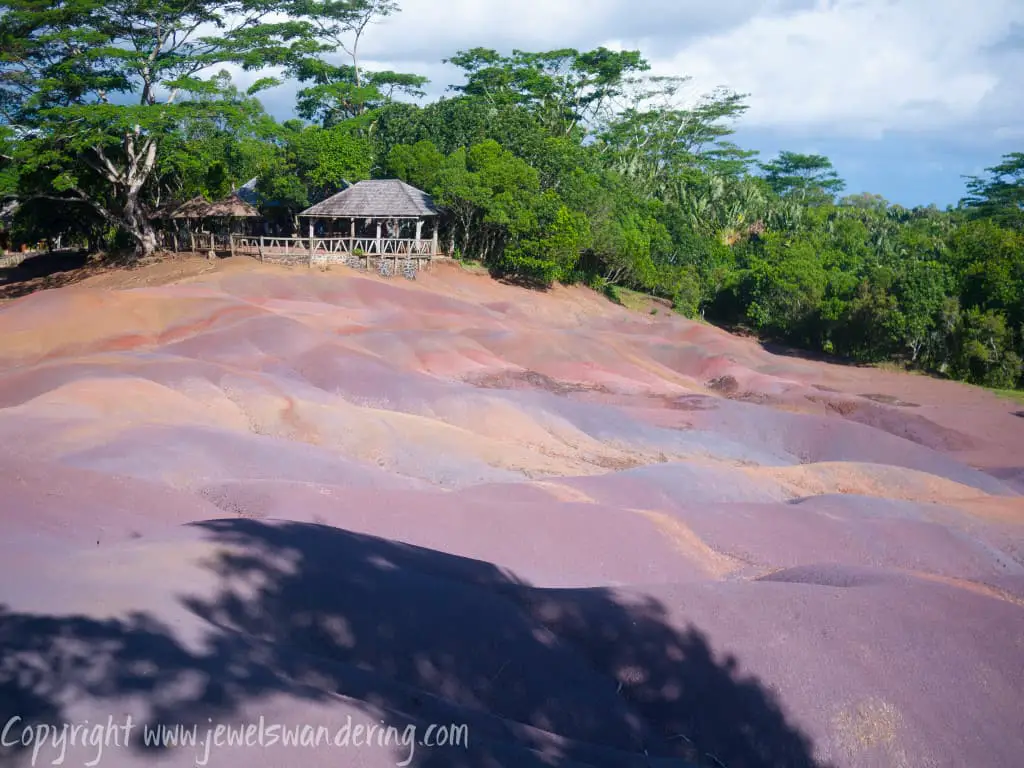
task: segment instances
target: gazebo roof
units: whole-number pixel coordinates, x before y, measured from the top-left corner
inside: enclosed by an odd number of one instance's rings
[[[298,214],[303,217],[346,218],[415,218],[438,215],[439,211],[428,194],[397,179],[360,181]]]

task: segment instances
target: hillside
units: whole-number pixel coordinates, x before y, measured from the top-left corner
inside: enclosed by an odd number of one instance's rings
[[[667,312],[633,312],[582,286],[530,291],[441,264],[412,282],[341,270],[292,269],[238,259],[184,259],[94,277],[0,304],[0,710],[27,724],[123,721],[209,726],[266,722],[337,729],[346,722],[391,725],[467,724],[469,748],[226,746],[165,750],[158,765],[392,766],[494,766],[1020,766],[1024,761],[1024,425],[1020,405],[980,388],[919,376],[771,354],[758,343]],[[130,745],[105,746],[101,766],[151,764],[138,732]],[[32,750],[3,743],[0,765],[31,765]],[[68,766],[95,758],[95,744],[67,745]],[[34,764],[49,764],[60,752],[50,743]]]

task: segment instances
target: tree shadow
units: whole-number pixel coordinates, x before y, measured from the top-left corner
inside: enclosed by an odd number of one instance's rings
[[[77,282],[90,274],[85,268],[90,266],[90,255],[84,250],[78,251],[54,251],[31,256],[11,267],[0,268],[0,298],[16,298],[41,290],[60,287]]]
[[[181,603],[202,628],[202,642],[188,643],[166,622],[141,612],[105,622],[82,616],[41,616],[0,610],[0,720],[20,715],[26,723],[64,723],[69,700],[119,701],[131,696],[143,701],[150,725],[245,721],[252,707],[282,696],[331,708],[342,697],[401,732],[414,723],[420,736],[429,723],[466,723],[469,746],[417,747],[411,765],[434,767],[632,765],[817,766],[809,739],[790,723],[776,698],[754,678],[742,675],[734,657],[718,658],[699,627],[672,627],[664,606],[652,598],[628,599],[610,589],[540,589],[491,564],[315,524],[223,519],[196,524],[214,546],[207,566],[217,577],[213,593],[183,596]],[[29,749],[0,750],[0,765],[16,765],[30,757]],[[407,748],[397,747],[392,765],[409,756]]]

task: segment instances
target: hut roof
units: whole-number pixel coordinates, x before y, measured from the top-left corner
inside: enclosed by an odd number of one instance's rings
[[[299,216],[312,217],[339,218],[343,217],[414,218],[437,215],[439,211],[428,194],[399,180],[390,179],[361,181],[303,211]]]
[[[176,219],[187,218],[201,219],[206,218],[236,218],[259,217],[259,213],[253,206],[242,200],[237,194],[233,193],[220,201],[208,202],[203,196],[198,196],[180,206],[171,217]]]
[[[184,203],[175,210],[171,217],[175,219],[192,218],[203,218],[207,215],[206,211],[210,204],[201,194]]]
[[[205,217],[223,217],[240,218],[259,217],[260,213],[255,207],[244,200],[237,193],[233,193],[222,199],[209,204]]]

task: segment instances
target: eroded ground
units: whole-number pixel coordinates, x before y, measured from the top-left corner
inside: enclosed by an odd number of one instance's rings
[[[0,305],[0,648],[0,714],[35,722],[124,721],[199,724],[274,722],[337,728],[345,723],[467,723],[470,748],[415,749],[411,764],[434,766],[783,766],[1018,766],[1024,764],[1024,430],[1018,404],[962,384],[768,354],[755,342],[673,316],[631,313],[582,288],[531,293],[446,265],[411,282],[335,270],[288,269],[233,259],[180,261],[95,277]],[[409,756],[409,747],[289,747],[213,748],[208,765],[392,766]],[[154,755],[138,745],[106,749],[103,766],[149,764]],[[202,749],[163,751],[160,765],[201,765]],[[31,764],[31,750],[0,750],[0,763]],[[81,764],[96,753],[84,746],[67,750]]]

